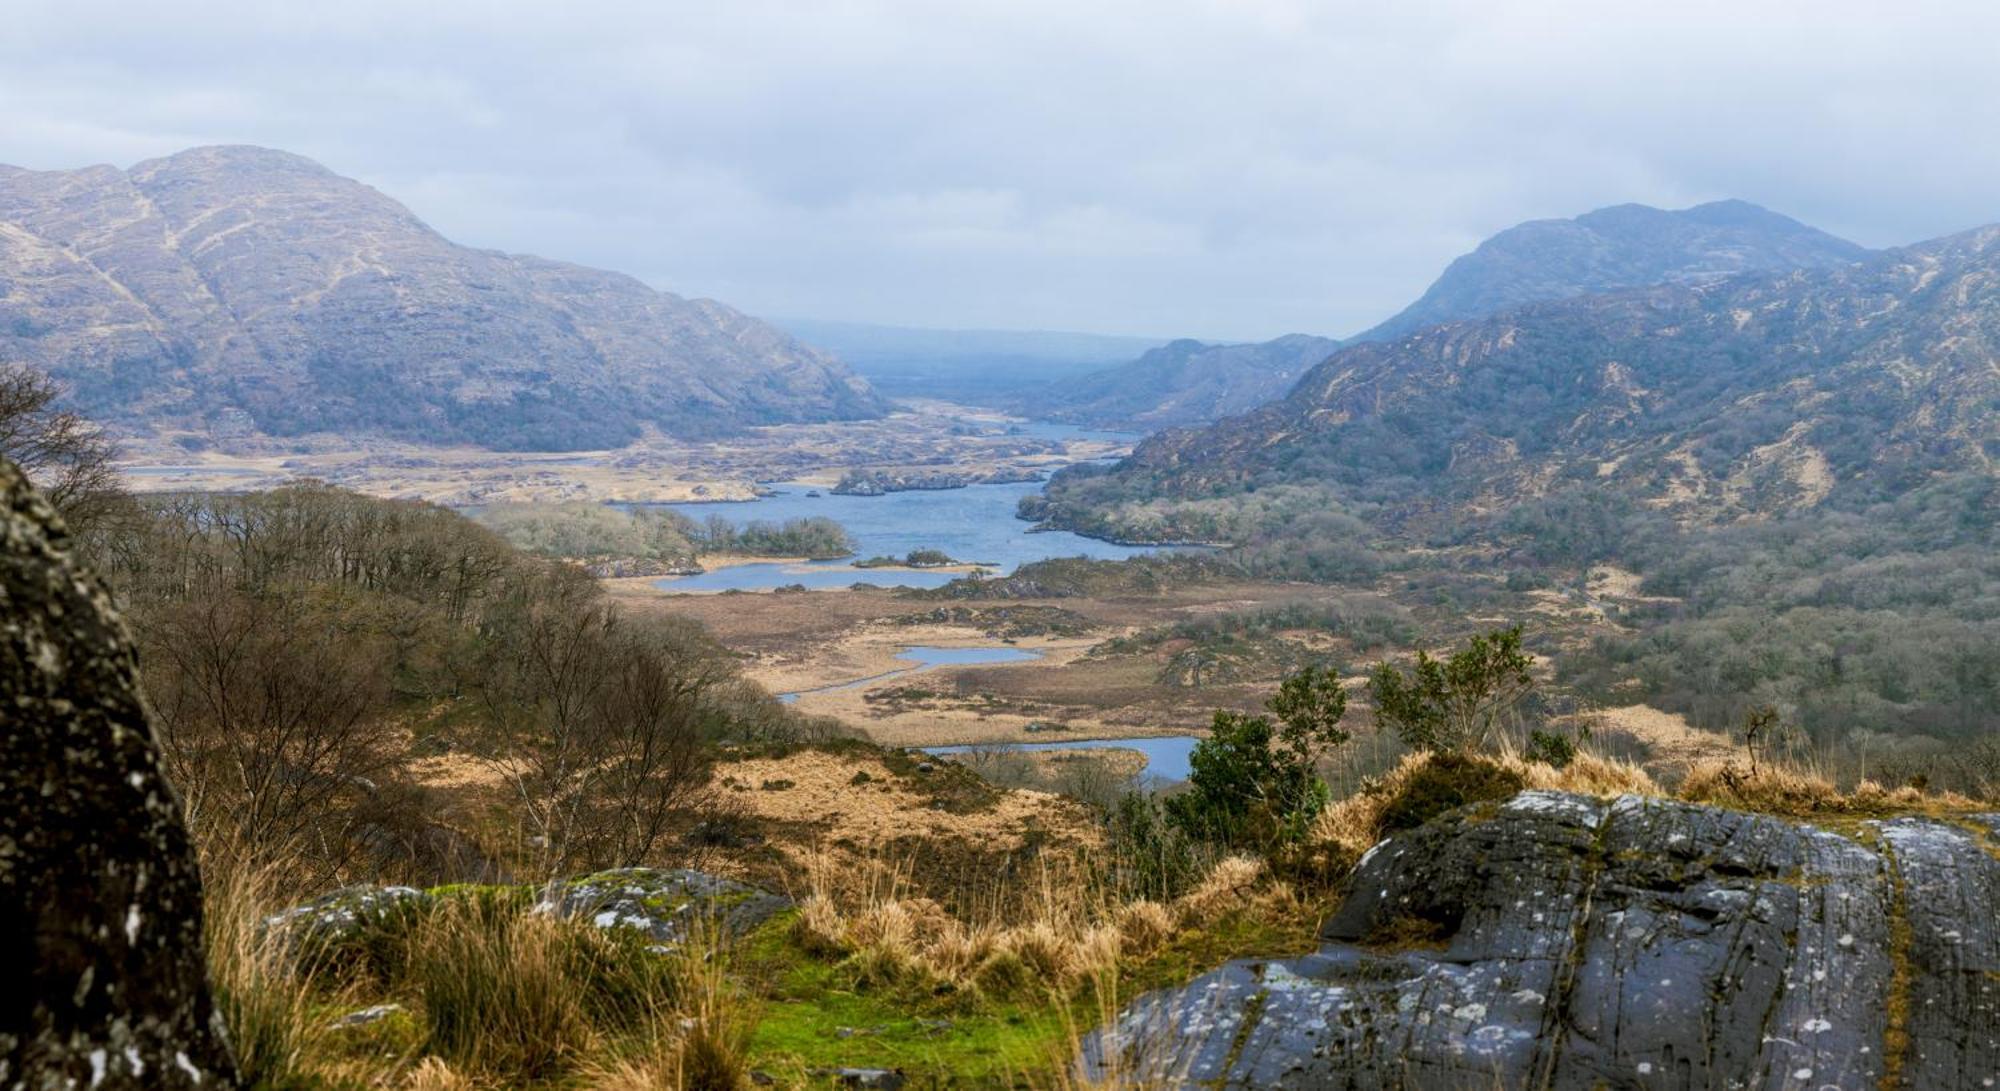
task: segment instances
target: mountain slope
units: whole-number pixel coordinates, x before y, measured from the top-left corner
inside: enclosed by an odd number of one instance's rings
[[[1488,316],[1523,304],[1674,282],[1694,282],[1747,273],[1835,267],[1863,259],[1869,250],[1745,201],[1727,199],[1672,212],[1633,203],[1606,208],[1571,219],[1530,221],[1503,231],[1453,262],[1423,296],[1403,311],[1351,340],[1388,340],[1428,326]]]
[[[1577,487],[1629,498],[1694,522],[1723,522],[1828,502],[1888,497],[1944,471],[1994,475],[2000,435],[2000,227],[1990,227],[1833,269],[1669,286],[1527,306],[1488,320],[1437,326],[1392,342],[1349,346],[1311,370],[1284,400],[1201,430],[1156,435],[1109,475],[1072,474],[1053,483],[1044,515],[1060,524],[1138,536],[1156,532],[1118,523],[1107,513],[1132,500],[1224,496],[1274,484],[1307,484],[1374,506],[1392,523],[1430,514],[1457,520]]]
[[[1526,304],[1670,283],[1697,283],[1745,273],[1834,268],[1866,258],[1868,250],[1749,203],[1731,199],[1673,212],[1632,204],[1602,209],[1572,219],[1525,222],[1500,233],[1454,261],[1418,302],[1347,343],[1391,340],[1432,325],[1481,318]],[[1262,345],[1209,345],[1181,340],[1122,366],[1025,394],[1014,406],[1018,411],[1087,423],[1143,428],[1204,424],[1282,397],[1301,373],[1330,354],[1341,343],[1294,334]]]
[[[1218,345],[1183,339],[1149,351],[1134,361],[1025,394],[1018,405],[1023,411],[1053,419],[1148,430],[1162,427],[1203,423],[1248,410],[1284,395],[1304,372],[1339,348],[1338,341],[1295,333],[1264,343]]]
[[[119,169],[36,172],[0,166],[0,359],[41,365],[71,386],[82,409],[128,427],[160,425],[283,436],[326,431],[511,448],[569,449],[623,444],[649,426],[689,436],[763,423],[877,416],[884,404],[838,362],[722,304],[661,293],[628,276],[553,261],[457,247],[381,193],[296,155],[251,147],[208,147]]]

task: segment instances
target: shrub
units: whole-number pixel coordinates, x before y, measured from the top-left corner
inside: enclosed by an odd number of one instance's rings
[[[1278,719],[1218,710],[1209,737],[1196,745],[1190,756],[1189,790],[1168,800],[1168,816],[1187,835],[1231,844],[1256,843],[1271,845],[1296,841],[1328,802],[1328,791],[1313,765],[1318,754],[1346,742],[1349,736],[1338,727],[1346,707],[1346,694],[1334,669],[1309,667],[1287,678],[1267,705]]]
[[[1408,672],[1384,662],[1371,674],[1370,687],[1378,725],[1393,729],[1411,748],[1451,752],[1489,743],[1500,719],[1532,689],[1531,660],[1521,649],[1522,630],[1519,626],[1474,637],[1465,650],[1439,660],[1420,650]]]

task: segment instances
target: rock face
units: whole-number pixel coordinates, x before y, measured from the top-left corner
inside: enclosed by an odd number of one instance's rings
[[[136,165],[41,172],[0,166],[0,361],[33,363],[63,379],[91,417],[132,427],[182,428],[209,433],[385,435],[425,443],[468,442],[499,449],[579,449],[621,446],[650,426],[678,435],[699,435],[756,424],[881,416],[885,403],[838,361],[720,303],[662,293],[629,276],[548,260],[457,246],[378,191],[299,156],[255,147],[205,147]]]
[[[10,946],[7,980],[0,992],[0,1085],[9,1088],[215,1088],[235,1085],[235,1067],[210,998],[204,966],[200,882],[176,797],[161,774],[150,720],[140,697],[130,641],[101,590],[69,557],[67,535],[48,506],[6,461],[0,460],[0,745],[0,934]]]
[[[2000,1078],[2000,815],[1966,823],[1905,818],[1862,825],[1847,836],[1762,816],[1630,796],[1609,802],[1560,793],[1526,792],[1503,804],[1458,811],[1383,843],[1364,857],[1317,953],[1289,961],[1236,961],[1181,988],[1144,996],[1084,1048],[1083,1067],[1100,1074],[1115,1062],[1139,1082],[1236,1087],[1452,1088],[1987,1088]]]

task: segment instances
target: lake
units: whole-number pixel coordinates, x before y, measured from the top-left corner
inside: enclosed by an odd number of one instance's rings
[[[1041,492],[1040,482],[971,485],[960,489],[895,492],[879,496],[841,496],[797,482],[776,486],[777,494],[751,501],[728,503],[684,503],[664,505],[700,521],[718,513],[738,525],[759,520],[776,522],[803,517],[826,517],[841,523],[857,543],[857,558],[901,557],[916,549],[938,549],[961,561],[993,564],[1005,575],[1024,563],[1056,557],[1119,559],[1155,550],[1149,547],[1122,546],[1062,531],[1030,531],[1032,524],[1015,516],[1019,499]],[[812,588],[841,588],[860,581],[881,586],[938,587],[961,574],[923,570],[857,569],[850,558],[825,562],[748,564],[716,569],[699,575],[661,579],[657,585],[667,591],[765,590],[797,583]]]
[[[1126,749],[1138,751],[1147,758],[1141,776],[1171,781],[1185,781],[1191,772],[1190,755],[1199,739],[1193,736],[1166,736],[1146,738],[1111,739],[1085,739],[1068,741],[948,746],[925,748],[927,752],[943,756],[977,750],[1005,750],[1038,751],[1103,749]]]

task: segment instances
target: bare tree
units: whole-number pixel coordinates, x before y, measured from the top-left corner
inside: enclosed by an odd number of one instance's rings
[[[18,464],[75,531],[82,529],[113,506],[120,494],[113,462],[117,448],[101,429],[78,413],[58,406],[62,390],[51,377],[26,365],[0,364],[0,455]]]
[[[521,603],[487,631],[491,657],[478,688],[489,722],[499,729],[505,769],[535,836],[543,869],[552,875],[578,866],[638,864],[650,856],[675,819],[699,805],[708,787],[711,761],[708,734],[714,690],[732,677],[726,662],[671,621],[635,622],[596,596],[592,587],[560,571],[521,589]]]
[[[299,595],[259,598],[221,589],[153,612],[140,626],[148,695],[158,714],[163,759],[185,798],[189,822],[202,836],[206,850],[250,861],[284,862],[305,882],[323,881],[336,875],[348,860],[355,807],[377,789],[377,779],[393,765],[388,728],[390,658],[374,639],[345,629],[334,612],[315,610]]]

